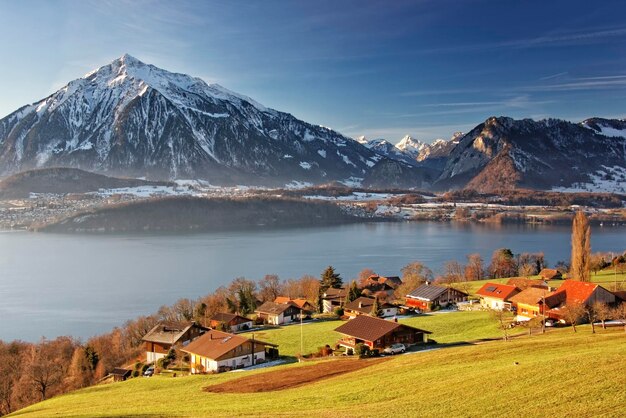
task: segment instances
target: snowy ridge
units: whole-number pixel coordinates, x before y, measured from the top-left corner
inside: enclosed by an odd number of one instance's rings
[[[218,182],[254,182],[283,184],[290,181],[323,182],[354,177],[362,178],[378,162],[378,155],[352,140],[326,127],[312,125],[296,119],[291,115],[268,108],[248,97],[188,75],[166,71],[126,54],[72,82],[50,96],[34,104],[22,107],[0,121],[0,176],[36,167],[65,166],[118,175],[158,178],[202,178]],[[307,162],[308,168],[304,169],[298,162]]]

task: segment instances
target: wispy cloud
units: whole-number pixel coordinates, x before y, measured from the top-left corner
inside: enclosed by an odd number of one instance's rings
[[[586,90],[596,90],[617,89],[626,88],[626,75],[619,74],[621,75],[589,77],[584,77],[574,78],[566,82],[541,85],[537,85],[522,87],[521,90],[543,92],[573,91]]]
[[[472,94],[479,93],[484,90],[472,88],[460,88],[458,89],[439,89],[419,90],[407,91],[399,93],[398,95],[404,97],[411,97],[430,96],[445,95],[468,94]]]
[[[548,80],[555,79],[565,76],[566,76],[569,74],[566,70],[566,72],[561,72],[554,74],[546,76],[539,78],[540,81],[544,81]]]

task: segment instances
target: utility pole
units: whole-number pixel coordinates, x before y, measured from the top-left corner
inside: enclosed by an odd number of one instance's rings
[[[301,346],[300,355],[303,356],[303,310],[301,307],[300,312],[300,338]]]
[[[546,321],[545,314],[545,290],[543,290],[542,293],[542,304],[541,308],[542,314],[542,334],[545,334],[545,319]]]

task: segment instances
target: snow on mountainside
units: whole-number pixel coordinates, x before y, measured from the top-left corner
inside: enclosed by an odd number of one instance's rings
[[[619,136],[608,137],[599,132],[607,133],[606,128],[621,130],[623,121],[599,120],[578,124],[552,119],[536,121],[530,119],[516,120],[505,117],[491,117],[464,136],[451,153],[445,166],[436,183],[436,188],[444,190],[464,187],[486,192],[507,188],[557,189],[562,190],[575,188],[584,189],[590,184],[604,184],[611,190],[620,190],[608,185],[612,181],[619,183],[626,168],[626,138]]]
[[[143,63],[127,54],[75,80],[43,100],[21,108],[0,121],[0,175],[7,175],[32,168],[64,166],[111,174],[153,178],[201,178],[216,183],[282,184],[293,181],[320,182],[364,177],[384,158],[353,140],[327,128],[306,123],[289,114],[270,109],[247,97],[187,75],[174,73]]]
[[[626,120],[612,120],[600,118],[592,118],[582,121],[581,126],[592,130],[604,136],[611,137],[619,137],[626,138]]]
[[[406,154],[407,154],[413,157],[415,160],[419,154],[426,148],[429,146],[421,141],[415,139],[408,135],[404,136],[396,145],[395,143],[395,148]]]
[[[450,153],[459,142],[463,134],[457,131],[450,140],[437,139],[430,144],[422,142],[407,135],[394,145],[385,139],[376,139],[369,141],[363,136],[358,137],[356,140],[380,155],[410,164],[417,167],[425,168],[429,170],[442,170],[446,163]]]

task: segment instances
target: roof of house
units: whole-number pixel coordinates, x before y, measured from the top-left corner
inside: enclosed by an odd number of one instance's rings
[[[232,313],[216,313],[212,318],[211,316],[211,321],[213,321],[222,322],[227,324],[234,320],[235,320],[240,323],[245,322],[251,322],[252,320],[248,318]]]
[[[546,288],[529,287],[519,292],[521,293],[516,294],[509,299],[513,303],[537,306],[542,299],[550,294]]]
[[[430,334],[431,332],[423,330],[393,321],[390,321],[366,315],[360,315],[335,329],[337,332],[366,341],[375,341],[387,334],[401,327],[409,328],[423,333]]]
[[[142,339],[144,341],[167,344],[176,344],[185,334],[191,327],[199,327],[203,329],[208,329],[193,322],[176,322],[164,321],[154,326]]]
[[[291,307],[292,308],[301,309],[294,304],[290,303],[277,303],[268,301],[264,303],[255,310],[255,312],[264,313],[268,314],[279,315],[284,312]]]
[[[182,351],[211,359],[217,359],[226,354],[235,348],[251,340],[241,336],[216,330],[210,330],[180,350]],[[255,344],[272,346],[275,347],[277,345],[261,341],[254,340]]]
[[[508,280],[506,284],[509,285],[514,286],[522,290],[531,287],[539,287],[547,289],[549,287],[545,280],[541,279],[531,279],[523,277],[513,277]]]
[[[559,288],[546,298],[546,304],[551,307],[561,304],[584,304],[593,294],[599,286],[598,284],[589,282],[583,282],[567,279],[562,284]]]
[[[506,300],[513,295],[519,292],[518,288],[514,286],[495,283],[485,283],[476,293],[481,296],[493,298],[498,299]]]
[[[405,296],[409,298],[416,298],[426,300],[433,300],[445,293],[448,288],[440,286],[428,284],[423,284]]]
[[[539,274],[542,278],[550,280],[551,279],[555,277],[561,277],[561,273],[557,270],[555,269],[551,269],[545,268],[541,270]]]
[[[331,287],[326,290],[323,295],[323,298],[326,299],[344,298],[347,296],[348,290],[348,289],[344,287],[340,288],[333,288]]]
[[[383,283],[395,289],[396,288],[402,284],[402,280],[397,276],[371,276],[369,279],[377,281],[380,283]]]
[[[303,298],[291,299],[289,297],[283,296],[278,296],[274,301],[274,303],[285,304],[287,303],[291,303],[302,309],[307,305],[312,305],[307,300]]]
[[[344,305],[344,310],[350,310],[368,314],[371,313],[374,303],[375,299],[366,297],[360,297]],[[391,308],[395,306],[388,303],[384,302],[379,304],[379,307],[382,309]]]
[[[125,377],[131,376],[130,375],[132,371],[124,368],[114,368],[110,373],[111,375]]]

